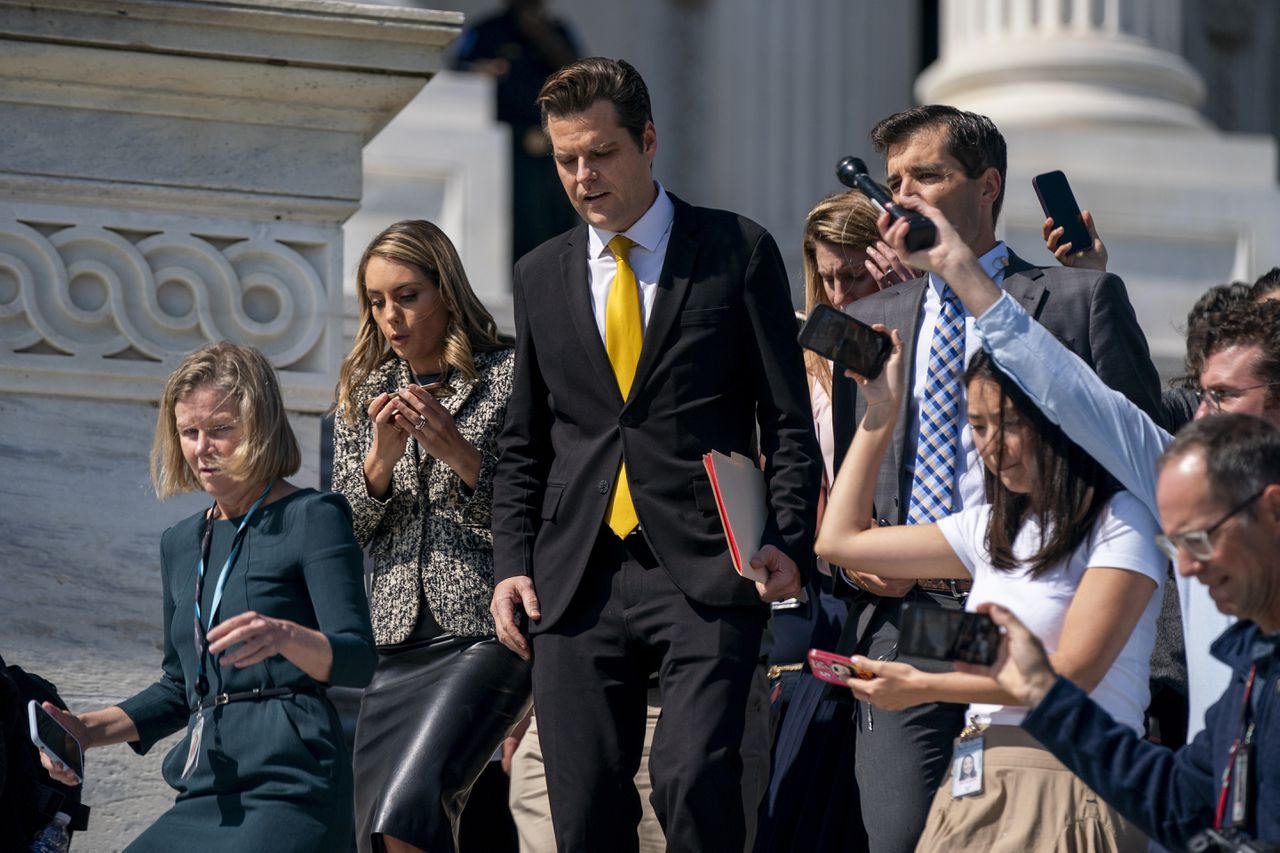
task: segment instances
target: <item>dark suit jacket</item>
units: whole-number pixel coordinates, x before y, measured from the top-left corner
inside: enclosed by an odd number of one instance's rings
[[[1003,286],[1036,319],[1095,369],[1100,378],[1133,401],[1160,423],[1165,420],[1158,375],[1151,361],[1148,347],[1122,281],[1113,274],[1062,267],[1044,268],[1032,266],[1011,252]],[[914,378],[916,343],[928,279],[921,277],[855,302],[848,313],[867,323],[882,323],[899,331],[910,360],[908,379]],[[903,454],[909,422],[905,414],[909,400],[905,396],[895,432],[877,481],[875,511],[880,524],[896,524],[904,521],[911,482],[904,468]],[[864,410],[852,381],[840,375],[840,388],[832,394],[837,468],[841,461]]]
[[[632,497],[648,544],[676,585],[693,600],[715,606],[760,604],[757,591],[734,572],[701,456],[711,449],[755,456],[758,449],[765,457],[769,520],[764,539],[794,559],[804,575],[811,561],[820,465],[785,271],[774,240],[759,225],[731,213],[693,207],[672,196],[676,214],[630,397],[622,399],[591,309],[587,264],[587,227],[583,224],[529,252],[516,265],[513,282],[517,335],[516,372],[495,474],[493,517],[496,580],[531,575],[543,615],[535,630],[547,630],[566,609],[581,578],[602,523],[620,460],[625,455]]]

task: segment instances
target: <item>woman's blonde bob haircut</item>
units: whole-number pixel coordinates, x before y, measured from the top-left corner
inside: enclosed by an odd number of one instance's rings
[[[337,408],[352,426],[356,425],[360,407],[355,393],[375,369],[396,356],[374,319],[365,279],[368,262],[375,256],[416,268],[437,286],[448,317],[445,331],[444,362],[473,382],[478,378],[473,359],[473,353],[494,351],[511,346],[511,341],[500,334],[494,319],[473,291],[455,247],[440,228],[426,220],[406,220],[395,223],[373,238],[361,257],[356,274],[360,319],[352,350],[342,363],[335,395]]]
[[[164,499],[183,492],[202,490],[201,484],[184,459],[175,417],[175,405],[201,387],[213,386],[238,403],[242,439],[232,457],[221,461],[229,475],[247,483],[266,483],[295,474],[301,463],[299,445],[289,422],[274,369],[263,354],[254,348],[224,341],[203,347],[187,355],[168,378],[161,400],[151,455],[151,477],[157,496]]]
[[[819,241],[855,250],[865,250],[879,239],[877,224],[879,210],[860,192],[851,190],[825,196],[806,216],[802,244],[806,317],[818,304],[832,306],[817,269],[816,248]],[[831,369],[828,361],[816,353],[805,349],[804,356],[808,372],[817,379],[829,395],[831,389]]]

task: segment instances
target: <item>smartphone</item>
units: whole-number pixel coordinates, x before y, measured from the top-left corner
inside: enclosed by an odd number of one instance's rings
[[[999,628],[987,614],[948,610],[933,605],[905,602],[901,609],[899,654],[989,666],[995,662],[1000,640]]]
[[[821,681],[845,687],[845,679],[852,677],[867,680],[874,678],[873,674],[860,669],[854,664],[851,658],[834,653],[815,649],[809,649],[807,656],[811,674]]]
[[[1055,170],[1034,177],[1032,183],[1041,206],[1046,216],[1053,219],[1055,227],[1064,227],[1064,233],[1059,243],[1071,243],[1070,255],[1092,249],[1093,242],[1081,217],[1081,211],[1063,171]]]
[[[798,339],[801,346],[817,353],[869,379],[873,379],[879,375],[892,349],[892,340],[888,335],[875,330],[866,324],[827,305],[816,305],[798,334]]]
[[[55,761],[60,763],[75,775],[77,785],[83,781],[83,751],[80,742],[35,700],[31,700],[28,705],[30,736],[34,745]]]

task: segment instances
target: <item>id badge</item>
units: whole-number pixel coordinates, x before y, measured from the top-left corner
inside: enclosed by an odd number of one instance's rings
[[[983,789],[984,736],[977,736],[965,739],[959,739],[955,742],[953,756],[951,792],[953,799],[968,796],[981,794]]]
[[[182,780],[189,779],[198,763],[199,759],[204,721],[203,711],[199,711],[195,714],[190,734],[190,743],[188,755],[181,776]]]

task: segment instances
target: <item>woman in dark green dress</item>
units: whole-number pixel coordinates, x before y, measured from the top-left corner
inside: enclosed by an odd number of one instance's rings
[[[139,753],[183,727],[187,735],[165,756],[164,779],[179,792],[175,804],[127,848],[131,851],[322,851],[346,849],[352,836],[352,779],[338,716],[321,689],[328,684],[363,687],[374,672],[375,652],[362,583],[362,556],[352,533],[350,509],[342,497],[295,487],[282,479],[297,471],[301,458],[271,366],[257,350],[220,342],[189,355],[170,376],[162,400],[152,456],[152,477],[161,498],[199,488],[211,496],[214,506],[167,529],[161,544],[165,648],[162,675],[154,684],[119,705],[77,716],[46,705],[87,749],[125,741]],[[71,778],[43,757],[55,779]]]

